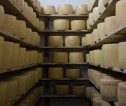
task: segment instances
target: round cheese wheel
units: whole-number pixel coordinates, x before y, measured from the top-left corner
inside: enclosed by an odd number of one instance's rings
[[[95,22],[93,17],[93,13],[89,13],[89,24],[91,27],[94,23]]]
[[[45,22],[43,21],[39,21],[39,25],[38,30],[40,31],[44,31],[45,29]]]
[[[92,14],[94,21],[97,21],[99,17],[100,16],[98,11],[98,7],[95,7],[93,10]]]
[[[103,100],[102,101],[101,97],[97,97],[93,99],[93,106],[102,106]]]
[[[52,60],[55,64],[55,62],[58,63],[67,63],[68,61],[68,53],[66,52],[53,52],[52,56]]]
[[[63,68],[49,68],[48,71],[48,78],[55,79],[62,79],[63,77]]]
[[[101,79],[100,84],[100,91],[102,98],[106,101],[117,101],[117,91],[118,83],[121,81],[116,79],[110,78],[104,78],[106,79]],[[108,92],[109,91],[111,92]]]
[[[80,37],[78,36],[65,36],[65,46],[67,47],[76,46],[80,46]]]
[[[5,41],[3,45],[3,51],[2,64],[2,70],[11,69],[13,65],[12,62],[13,64],[13,56],[14,50],[13,52],[14,48],[14,43],[12,42]]]
[[[74,95],[78,95],[79,96],[84,95],[85,91],[84,92],[85,86],[79,85],[75,85],[73,86],[72,87],[72,92]]]
[[[32,34],[32,30],[30,28],[26,28],[26,35],[24,41],[30,44],[31,44]]]
[[[125,98],[126,96],[126,82],[120,82],[118,85],[118,100],[119,106],[125,106],[126,104]]]
[[[65,77],[68,78],[75,79],[80,78],[81,75],[80,70],[81,69],[66,69],[65,73]]]
[[[24,2],[24,8],[23,12],[26,17],[28,17],[28,3],[26,2]]]
[[[82,37],[81,43],[82,41],[82,46],[86,46],[86,37]]]
[[[16,33],[17,23],[16,17],[11,15],[5,14],[4,15],[4,24],[2,25],[2,29],[6,32],[13,35]]]
[[[94,64],[94,52],[92,51],[89,52],[90,59],[90,63],[93,64]]]
[[[102,13],[105,9],[103,2],[103,0],[99,0],[98,5],[99,14],[103,14]]]
[[[92,34],[93,36],[94,42],[97,42],[99,40],[98,35],[98,30],[96,29],[94,29]]]
[[[126,46],[126,42],[121,42],[120,44],[119,42],[118,49],[118,55],[119,63],[119,67],[122,69],[126,69],[126,63],[125,65],[126,61],[125,63],[126,59],[126,55],[125,57],[126,53],[125,55]]]
[[[94,65],[103,65],[103,55],[101,50],[93,50],[94,52],[93,51],[94,55]]]
[[[86,22],[83,20],[72,20],[71,23],[71,30],[85,30],[86,28]]]
[[[48,46],[56,47],[60,47],[63,46],[63,36],[48,36],[47,42]]]
[[[90,29],[91,27],[89,21],[89,20],[88,18],[86,22],[87,26],[87,29]]]
[[[93,103],[93,99],[96,98],[100,98],[101,97],[100,93],[94,92],[96,93],[92,93],[91,96],[91,100]]]
[[[23,12],[24,8],[24,0],[16,0],[16,5],[18,8],[19,9]]]
[[[86,62],[89,63],[90,63],[90,55],[88,54],[86,54]]]
[[[111,106],[109,102],[105,102],[105,100],[102,104],[102,106]]]
[[[0,28],[3,26],[4,22],[4,9],[2,5],[0,5],[0,15],[1,19],[0,24]]]
[[[58,6],[57,11],[58,14],[73,14],[73,8],[71,4],[62,4]]]
[[[88,11],[87,4],[80,4],[82,5],[77,5],[75,9],[75,14],[88,14]]]
[[[83,52],[70,52],[69,55],[69,63],[83,63],[84,61],[84,56]]]
[[[49,6],[43,6],[43,13],[46,14],[56,14],[55,6],[51,5],[47,5]]]
[[[93,42],[93,38],[92,34],[87,34],[85,35],[86,39],[86,46],[88,46],[92,44]]]
[[[104,66],[108,68],[113,68],[114,67],[118,68],[119,67],[118,56],[118,44],[106,44],[102,46],[103,60]]]
[[[63,19],[56,19],[58,20],[54,20],[53,24],[54,30],[69,30],[69,20]]]
[[[105,36],[105,23],[103,21],[101,24],[100,22],[97,26],[98,34],[98,38],[101,39]]]
[[[4,42],[4,38],[0,36],[0,71],[2,68],[3,59],[2,61],[3,58],[3,52]]]
[[[55,85],[55,94],[60,95],[65,95],[69,94],[69,85],[65,84],[59,84]]]

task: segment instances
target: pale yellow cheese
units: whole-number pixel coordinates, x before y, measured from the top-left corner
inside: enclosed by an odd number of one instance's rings
[[[2,67],[3,59],[2,61],[3,56],[3,52],[4,42],[4,38],[2,37],[0,37],[0,72],[2,68]]]
[[[103,101],[101,97],[97,97],[93,99],[93,106],[102,106]]]
[[[119,106],[125,106],[126,104],[126,99],[125,101],[126,95],[126,82],[120,82],[118,85],[118,100]]]
[[[92,14],[94,21],[97,21],[99,17],[100,16],[98,11],[98,7],[95,7],[93,10]]]
[[[92,8],[95,1],[96,0],[88,0],[88,11],[91,11]]]
[[[72,20],[71,23],[71,30],[85,30],[86,28],[86,22],[83,20]]]
[[[4,22],[4,9],[2,5],[0,5],[0,15],[1,19],[0,24],[0,28],[3,26]]]
[[[43,7],[42,10],[43,8],[43,13],[46,14],[56,14],[55,6],[51,5],[47,5],[49,6],[43,6]]]
[[[47,42],[48,46],[56,47],[60,47],[63,46],[63,36],[48,36]]]
[[[105,36],[105,23],[103,21],[101,24],[100,22],[97,26],[98,34],[98,38],[101,39]]]
[[[29,62],[29,52],[27,50],[25,54],[26,55],[25,58],[25,66],[28,66],[29,65],[28,60]]]
[[[16,4],[17,8],[23,12],[24,8],[24,0],[16,0]]]
[[[88,54],[86,54],[86,62],[89,63],[90,63],[90,55]]]
[[[92,93],[91,96],[91,100],[93,103],[93,99],[96,98],[100,98],[101,97],[100,93],[96,92],[94,93]]]
[[[62,79],[63,77],[63,68],[58,68],[54,67],[56,68],[49,68],[48,71],[48,78],[55,79]]]
[[[11,69],[13,64],[12,65],[13,59],[14,47],[14,43],[12,42],[5,41],[3,47],[3,51],[2,64],[2,70]]]
[[[104,66],[108,68],[113,68],[114,67],[118,68],[119,67],[118,56],[118,44],[106,44],[102,46],[103,60]]]
[[[82,5],[77,5],[75,8],[75,14],[88,14],[88,11],[87,4],[80,4]]]
[[[53,52],[52,56],[52,60],[55,64],[55,62],[58,63],[67,63],[68,61],[68,53],[66,52]]]
[[[43,21],[39,21],[39,25],[38,30],[40,31],[44,31],[45,29],[45,22]]]
[[[44,62],[44,53],[43,52],[39,52],[38,55],[38,63],[40,63]]]
[[[83,90],[85,90],[85,86],[79,85],[76,85],[72,86],[72,92],[74,95],[78,95],[79,96],[84,95],[85,91]]]
[[[91,27],[94,23],[93,13],[89,13],[89,24]]]
[[[92,51],[89,52],[90,59],[90,63],[93,64],[94,64],[94,52]]]
[[[82,41],[82,46],[86,46],[86,37],[82,37],[81,43]]]
[[[66,69],[65,73],[65,77],[68,78],[75,79],[80,78],[81,74],[80,69]]]
[[[107,8],[104,7],[103,0],[99,0],[98,5],[99,14],[100,14]]]
[[[17,21],[15,16],[7,14],[4,14],[4,23],[2,27],[3,30],[8,33],[14,35],[15,34],[17,29],[16,30],[17,26]],[[18,28],[18,30],[19,30],[19,29]]]
[[[58,95],[65,95],[69,94],[69,85],[65,84],[59,84],[55,85],[55,93]]]
[[[89,20],[88,18],[86,22],[87,26],[87,29],[90,29],[91,27],[89,21]]]
[[[69,30],[69,20],[65,19],[56,19],[58,20],[54,20],[53,24],[54,30]]]
[[[73,8],[71,4],[62,4],[58,6],[57,11],[58,14],[73,14]]]
[[[37,10],[40,14],[41,10],[41,5],[40,1],[37,1]]]
[[[96,93],[97,92],[95,88],[93,87],[86,87],[86,96],[87,98],[91,98],[91,94],[94,93]]]
[[[26,17],[28,17],[28,11],[29,13],[28,8],[28,3],[26,2],[24,2],[24,8],[23,12]]]
[[[93,37],[91,33],[90,34],[86,34],[85,36],[86,40],[86,46],[88,46],[92,44],[93,42]]]
[[[125,57],[126,53],[125,55],[126,46],[126,42],[121,42],[120,44],[119,42],[118,49],[118,55],[119,63],[119,67],[122,69],[126,69],[126,55]]]
[[[24,41],[28,43],[31,43],[32,36],[31,33],[32,35],[32,30],[30,28],[26,28],[26,35]]]
[[[66,36],[65,39],[65,46],[67,47],[76,46],[80,46],[80,37],[78,36]]]
[[[84,56],[83,52],[70,52],[69,55],[69,63],[83,63],[84,61]]]
[[[121,80],[110,78],[104,78],[106,79],[101,79],[100,84],[100,91],[102,98],[106,101],[117,101],[117,90],[118,84],[120,81]],[[108,92],[109,91],[111,92]]]
[[[96,29],[94,29],[92,34],[94,39],[94,42],[97,42],[99,40],[98,35],[98,30]]]

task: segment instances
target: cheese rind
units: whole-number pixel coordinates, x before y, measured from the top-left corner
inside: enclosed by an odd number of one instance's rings
[[[47,5],[49,6],[44,6],[42,7],[43,13],[44,14],[56,14],[55,6],[51,5]]]
[[[86,4],[81,4],[83,5],[77,5],[75,8],[75,14],[88,14],[88,9]]]
[[[0,17],[1,19],[0,24],[0,28],[3,26],[4,22],[4,9],[2,5],[0,5]]]

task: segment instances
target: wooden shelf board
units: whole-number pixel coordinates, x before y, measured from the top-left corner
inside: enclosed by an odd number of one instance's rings
[[[46,78],[42,78],[41,81],[50,81],[54,82],[67,81],[88,81],[88,78],[84,78],[72,79],[67,78],[59,79],[52,79]]]

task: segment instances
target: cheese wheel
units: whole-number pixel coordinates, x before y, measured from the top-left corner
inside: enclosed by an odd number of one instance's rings
[[[26,35],[24,41],[30,44],[31,44],[32,34],[32,30],[30,28],[26,28]]]
[[[100,22],[97,26],[98,34],[98,38],[101,39],[105,36],[105,23],[103,21],[101,24]]]
[[[84,56],[83,52],[70,52],[69,55],[69,63],[83,63],[84,61]]]
[[[103,14],[101,13],[107,8],[104,7],[103,0],[99,0],[98,5],[99,14]]]
[[[86,46],[86,37],[82,37],[81,43],[82,41],[82,46]]]
[[[88,11],[87,4],[80,4],[82,5],[77,5],[75,8],[75,14],[88,14]]]
[[[92,51],[91,50],[89,54],[90,58],[90,63],[93,64],[94,64],[94,52]]]
[[[92,44],[93,42],[93,38],[92,34],[87,34],[85,35],[86,41],[86,46],[88,46]]]
[[[125,0],[121,0],[117,2],[116,5],[116,12],[117,22],[119,26],[125,25],[126,23],[126,16],[125,11],[122,10],[125,10],[126,2]]]
[[[19,30],[17,30],[15,35],[22,39],[24,39],[26,34],[26,22],[25,21],[17,20],[17,29]]]
[[[78,95],[79,96],[84,95],[85,91],[85,86],[79,85],[74,85],[76,86],[72,86],[72,92],[74,95]]]
[[[11,67],[15,68],[18,67],[19,55],[19,51],[20,49],[19,44],[15,43],[14,44],[14,52],[13,56],[14,54],[13,61],[13,66]]]
[[[111,106],[109,102],[105,102],[105,100],[102,104],[102,106]]]
[[[119,67],[118,56],[118,44],[106,44],[102,46],[103,60],[104,66],[108,68],[116,67],[117,69]]]
[[[88,18],[86,22],[87,26],[87,29],[90,29],[91,27],[89,21],[89,20]]]
[[[7,91],[8,83],[4,81],[0,81],[0,94],[1,92],[0,96],[1,94],[0,99],[0,106],[5,106],[7,98]]]
[[[86,90],[86,96],[89,98],[91,98],[91,94],[94,93],[96,93],[97,92],[95,88],[93,87],[87,87]]]
[[[80,70],[81,69],[66,69],[65,73],[65,77],[68,78],[75,79],[80,78],[81,75]]]
[[[53,24],[54,30],[69,30],[69,20],[63,19],[56,19],[58,20],[54,20]]]
[[[97,21],[99,17],[100,16],[98,11],[98,7],[95,7],[93,10],[92,14],[94,21]]]
[[[126,53],[125,55],[126,46],[126,42],[121,42],[120,44],[119,42],[118,49],[118,55],[119,63],[119,67],[122,69],[126,69],[126,63],[125,65],[126,61],[125,63],[126,59],[126,55],[125,57]]]
[[[19,9],[23,12],[24,8],[24,0],[16,0],[16,5],[18,8]]]
[[[101,79],[100,84],[100,91],[102,98],[106,101],[117,101],[117,91],[118,83],[121,81],[116,79],[110,78],[104,78],[106,79]],[[109,91],[111,92],[108,92]]]
[[[47,6],[43,6],[43,13],[46,14],[56,14],[55,6],[49,5]]]
[[[45,22],[43,21],[39,21],[39,25],[38,30],[40,31],[44,31],[45,29]]]
[[[104,23],[105,27],[105,34],[108,34],[115,30],[118,26],[117,27],[116,16],[112,16],[110,17],[105,18],[105,25]]]
[[[41,10],[41,5],[40,1],[37,1],[37,10],[40,14]]]
[[[0,70],[2,69],[2,65],[3,59],[2,61],[3,56],[3,52],[4,42],[4,38],[0,36]]]
[[[24,8],[23,12],[26,17],[28,17],[28,3],[26,2],[24,2]]]
[[[38,63],[40,63],[44,62],[44,53],[43,52],[39,52],[38,57]]]
[[[101,50],[93,50],[94,52],[93,51],[94,55],[94,65],[103,65],[103,55]]]
[[[73,14],[73,8],[71,4],[62,4],[58,6],[57,11],[58,14]]]
[[[94,39],[94,42],[97,42],[99,40],[98,35],[98,30],[96,29],[94,29],[92,34]]]
[[[94,23],[95,22],[93,17],[93,13],[89,13],[89,24],[91,27]]]
[[[2,5],[0,5],[0,15],[1,19],[0,24],[0,28],[3,26],[4,22],[4,9]]]
[[[48,47],[49,46],[55,47],[59,47],[63,46],[63,36],[49,36],[47,40]]]
[[[5,14],[4,15],[4,23],[2,27],[3,30],[8,33],[14,35],[16,32],[17,24],[16,17],[11,15]],[[10,27],[10,25],[11,25],[11,26]]]
[[[86,22],[83,20],[72,20],[71,23],[71,30],[85,30],[86,28]]]
[[[67,47],[76,46],[80,46],[80,37],[78,36],[66,36],[65,39],[65,46]]]
[[[63,68],[49,68],[48,71],[48,78],[55,79],[62,79],[63,77]]]
[[[96,98],[100,98],[101,97],[100,93],[94,92],[96,93],[92,93],[91,96],[91,100],[93,104],[93,99]]]
[[[118,100],[119,106],[125,106],[126,104],[125,98],[126,96],[126,82],[120,82],[118,85]]]
[[[58,63],[67,63],[68,61],[68,53],[66,52],[53,52],[52,57],[52,61]]]
[[[59,84],[55,85],[55,94],[60,95],[65,95],[69,94],[69,85],[65,84]]]
[[[13,64],[12,65],[13,61],[13,56],[14,50],[13,52],[14,48],[14,43],[12,42],[5,41],[3,47],[3,51],[2,64],[2,70],[4,70],[11,69]]]
[[[90,55],[88,54],[86,54],[86,62],[89,63],[90,63]]]
[[[103,100],[102,101],[101,97],[97,97],[93,99],[93,106],[102,106]]]

